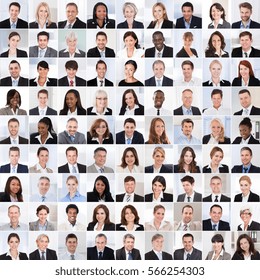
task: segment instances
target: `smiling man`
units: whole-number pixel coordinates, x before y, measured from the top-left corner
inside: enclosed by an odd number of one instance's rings
[[[87,86],[101,86],[99,87],[108,86],[113,86],[113,82],[112,82],[105,78],[106,73],[107,71],[107,67],[106,63],[102,60],[100,60],[96,63],[96,67],[97,77],[93,79],[87,81]]]
[[[224,108],[222,105],[223,97],[223,91],[220,89],[214,89],[211,93],[211,95],[212,107],[204,109],[203,112],[204,115],[210,115],[214,116],[219,115],[226,115],[224,116],[230,115],[230,111],[228,108]]]
[[[38,192],[33,194],[30,199],[30,201],[35,202],[57,202],[57,198],[55,193],[54,195],[52,192],[52,190],[50,190],[51,186],[50,180],[49,178],[45,176],[41,176],[38,180],[38,185],[37,183],[38,190],[37,190]]]
[[[192,106],[193,97],[193,93],[191,89],[184,89],[182,92],[182,102],[183,102],[182,106],[181,106],[173,111],[174,115],[201,115],[200,109],[198,107]]]
[[[141,257],[140,252],[138,249],[134,248],[135,242],[135,236],[131,234],[127,233],[129,234],[125,234],[123,238],[123,245],[125,245],[121,248],[116,250],[116,260],[141,260]]]
[[[112,168],[105,166],[107,155],[107,151],[106,149],[102,147],[99,147],[94,150],[94,157],[95,163],[89,166],[88,165],[87,172],[90,173],[114,173],[114,171]]]
[[[59,256],[59,260],[83,260],[87,258],[83,255],[77,252],[78,240],[77,236],[73,233],[71,233],[67,235],[65,239],[66,251],[66,252]]]
[[[234,115],[241,115],[245,116],[252,115],[260,115],[260,108],[256,107],[252,105],[252,100],[250,91],[247,89],[243,89],[238,92],[240,104],[242,108],[243,109],[239,111],[234,113]]]
[[[59,225],[58,229],[60,230],[58,231],[86,231],[86,226],[77,221],[77,216],[79,212],[79,209],[77,205],[75,204],[70,204],[66,206],[67,221]]]
[[[176,144],[201,144],[201,141],[192,135],[192,131],[194,127],[194,123],[192,119],[188,118],[186,118],[182,120],[181,124],[181,128],[182,132],[180,136],[176,139]]]
[[[145,112],[147,116],[153,116],[158,115],[167,116],[171,116],[172,114],[172,112],[171,111],[164,108],[163,109],[163,104],[165,100],[165,96],[163,91],[159,90],[158,90],[154,92],[153,96],[154,106],[151,108],[146,109]]]
[[[201,202],[202,200],[202,194],[194,191],[195,179],[191,176],[187,175],[180,179],[185,193],[178,195],[177,202]]]

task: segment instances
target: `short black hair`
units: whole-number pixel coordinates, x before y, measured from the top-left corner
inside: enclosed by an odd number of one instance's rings
[[[45,31],[42,31],[38,33],[37,36],[37,40],[39,40],[39,36],[47,36],[48,41],[49,39],[49,33]]]
[[[126,123],[131,123],[135,125],[136,127],[136,123],[134,119],[132,118],[129,118],[125,119],[124,123],[124,127]]]
[[[211,98],[213,95],[220,94],[221,96],[222,99],[223,97],[223,91],[220,89],[215,89],[213,90],[212,90],[211,94]]]
[[[66,154],[67,156],[67,152],[70,151],[76,151],[77,156],[78,155],[78,151],[76,147],[72,146],[71,146],[66,149]]]
[[[19,12],[21,8],[21,7],[19,3],[17,2],[11,2],[9,5],[9,11],[11,7],[11,6],[15,6],[19,8]]]
[[[45,61],[41,61],[37,64],[37,68],[38,70],[40,66],[41,67],[45,69],[49,69],[49,64]]]
[[[96,40],[98,36],[105,36],[106,40],[107,40],[107,34],[105,32],[101,31],[97,32],[96,36]]]
[[[77,206],[78,205],[73,204],[69,204],[66,208],[66,213],[68,213],[69,209],[76,209],[78,215],[79,212],[79,210]]]
[[[181,9],[183,9],[183,7],[190,7],[193,13],[194,8],[192,3],[190,2],[185,2],[184,4],[183,2]]]
[[[70,60],[65,63],[65,68],[68,69],[78,70],[78,65],[77,61],[73,60]]]

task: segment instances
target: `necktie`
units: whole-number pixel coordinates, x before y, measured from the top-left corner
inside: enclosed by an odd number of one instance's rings
[[[16,168],[14,167],[12,167],[12,173],[16,173]]]
[[[248,115],[249,111],[247,108],[243,110],[244,114],[244,115]]]
[[[243,173],[248,173],[248,168],[246,167],[243,168]]]
[[[215,198],[214,202],[218,202],[218,195],[216,195]]]
[[[157,254],[159,260],[162,260],[162,254],[163,253],[159,252]]]
[[[70,80],[70,82],[69,86],[74,86],[74,81],[72,80]]]
[[[191,259],[191,255],[192,254],[188,253],[186,259],[186,260],[190,260]]]
[[[100,52],[101,57],[105,58],[103,57],[105,57],[105,52],[103,51]]]
[[[188,202],[190,202],[191,197],[187,197]]]
[[[131,144],[131,138],[127,138],[127,144]]]
[[[72,173],[77,173],[76,168],[73,164],[72,169]]]
[[[127,195],[126,198],[126,202],[130,202],[130,195]]]
[[[16,29],[16,25],[15,22],[12,22],[11,27],[11,29]]]
[[[212,230],[215,231],[216,231],[217,224],[213,224],[212,226]]]
[[[74,144],[75,138],[75,136],[71,135],[70,134],[70,139]]]
[[[183,226],[183,231],[187,231],[188,226],[189,225],[185,224]]]
[[[44,57],[44,50],[40,49],[39,52],[39,57]]]
[[[17,80],[13,80],[12,82],[12,86],[18,86],[18,84]]]
[[[158,52],[157,57],[160,58],[161,58],[161,52]]]
[[[12,139],[13,144],[17,144],[17,140],[15,138],[13,141]]]
[[[41,260],[45,260],[45,252],[43,250],[41,253]]]
[[[244,52],[244,56],[247,57],[248,57],[248,56],[247,52]]]
[[[160,111],[161,110],[157,109],[157,115],[160,115]]]
[[[161,80],[157,80],[157,86],[161,86]]]
[[[100,86],[103,86],[103,80],[98,81],[100,82]]]
[[[128,253],[128,260],[133,260],[132,252],[130,250]]]
[[[104,173],[104,169],[102,168],[99,169],[100,173]]]
[[[44,196],[40,197],[42,198],[42,202],[45,202],[46,197]]]
[[[69,24],[68,27],[70,30],[72,28],[72,24]]]
[[[186,113],[187,115],[191,115],[191,110],[189,109],[187,109]]]
[[[98,259],[101,260],[103,259],[102,254],[102,252],[99,252]]]
[[[70,255],[70,259],[73,260],[75,260],[75,256],[74,255]]]
[[[40,111],[40,115],[44,115],[44,110],[42,108]]]

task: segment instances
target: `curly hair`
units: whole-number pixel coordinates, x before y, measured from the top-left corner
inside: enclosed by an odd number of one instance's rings
[[[194,151],[191,147],[184,147],[181,152],[181,154],[178,163],[178,170],[180,173],[184,171],[184,167],[185,163],[184,161],[184,157],[186,153],[187,152],[191,152],[192,156],[192,161],[189,165],[189,172],[192,173],[196,173],[197,171],[196,166],[197,162],[195,161],[196,155]]]

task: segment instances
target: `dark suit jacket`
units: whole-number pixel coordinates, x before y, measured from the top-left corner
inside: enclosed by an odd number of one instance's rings
[[[98,115],[96,113],[92,112],[93,108],[94,107],[91,107],[87,108],[87,115]],[[103,115],[112,115],[112,109],[108,108],[106,108],[108,112],[107,112]]]
[[[92,86],[97,86],[97,79],[95,78],[87,81],[87,86],[91,87]],[[105,86],[113,86],[113,82],[112,82],[107,79],[105,79]]]
[[[193,249],[190,259],[193,260],[202,260],[202,252],[199,250],[193,247]],[[174,254],[173,259],[176,260],[184,260],[184,248],[180,249],[178,249],[174,251]]]
[[[89,19],[88,21],[87,19],[87,28],[90,29],[96,29],[98,25],[97,22],[96,23],[93,19]],[[110,18],[106,24],[106,27],[104,28],[108,29],[115,28],[115,20],[111,19]]]
[[[176,57],[189,57],[188,53],[185,51],[184,46],[176,55]],[[198,57],[197,51],[195,49],[191,48],[191,52],[197,57]]]
[[[220,86],[222,87],[225,86],[231,86],[231,83],[229,81],[225,80],[221,80],[220,82]],[[205,86],[213,86],[213,84],[208,81],[205,82],[204,81],[202,85]]]
[[[231,169],[231,173],[242,173],[243,171],[243,165],[236,165]],[[255,166],[251,164],[250,168],[248,173],[260,173],[260,167]]]
[[[234,57],[243,57],[242,51],[242,47],[237,47],[239,48],[234,48],[232,51],[232,52],[231,56]],[[255,47],[251,47],[251,51],[249,57],[260,57],[260,50],[258,49],[253,48]]]
[[[0,86],[12,86],[12,80],[10,76],[8,77],[2,78],[0,81]],[[18,86],[28,86],[28,84],[29,80],[27,78],[21,77],[20,77],[18,81]]]
[[[259,195],[256,194],[250,191],[249,197],[248,198],[248,202],[259,202],[260,200],[260,199]],[[242,202],[242,193],[235,195],[234,202]]]
[[[202,194],[200,193],[194,192],[194,197],[193,202],[201,202],[202,200]],[[185,196],[186,194],[184,193],[179,195],[178,194],[177,202],[184,202]]]
[[[164,20],[162,25],[161,27],[162,29],[169,28],[174,28],[174,25],[172,21],[168,20]],[[150,29],[155,28],[156,22],[157,21],[151,21],[147,28]]]
[[[139,108],[136,108],[134,111],[134,115],[144,115],[144,106],[140,104],[139,105],[138,104]],[[119,114],[120,115],[125,115],[126,109],[125,107],[121,107]]]
[[[95,47],[90,49],[89,49],[87,53],[87,57],[101,57],[101,55],[97,47]],[[115,53],[113,49],[106,47],[105,50],[105,57],[115,57]]]
[[[139,28],[140,29],[144,29],[144,26],[142,22],[139,22],[134,20],[133,23],[133,27],[131,28],[135,29]],[[120,23],[117,25],[117,29],[128,29],[128,26],[127,21],[123,21],[125,22]]]
[[[223,164],[221,165],[223,166],[219,167],[219,173],[229,173],[229,167],[227,165]],[[210,168],[206,168],[209,166],[207,165],[208,166],[204,166],[202,172],[205,173],[212,173]]]
[[[202,28],[202,18],[196,16],[192,16],[191,22],[190,24],[190,28]],[[176,19],[176,27],[174,28],[185,28],[184,19],[183,17]]]
[[[92,140],[92,138],[89,132],[87,132],[87,144],[99,144],[98,141],[94,140]],[[110,132],[109,138],[105,139],[104,139],[102,144],[112,144],[114,143],[113,138],[113,136]]]
[[[28,144],[29,142],[29,140],[20,136],[19,137],[19,141],[18,139],[19,143],[20,144]],[[11,142],[10,137],[7,138],[0,141],[0,144],[11,144]]]
[[[250,225],[249,227],[248,225],[247,231],[260,231],[260,224],[258,222],[252,221]],[[240,224],[237,228],[237,231],[244,231],[241,226]]]
[[[30,144],[41,144],[37,138],[34,137],[39,136],[39,135],[38,131],[37,133],[34,133],[30,135]],[[57,135],[52,134],[52,137],[54,138],[49,138],[46,142],[45,144],[57,144]]]
[[[192,106],[191,105],[192,114],[195,115],[201,115],[200,109],[196,107]],[[180,106],[180,107],[176,109],[173,111],[174,115],[183,115],[182,106]]]
[[[168,193],[163,193],[163,199],[162,197],[161,202],[173,202],[173,195]],[[153,193],[149,193],[151,194],[146,194],[145,197],[145,202],[152,202],[153,200]]]
[[[252,76],[250,76],[248,86],[260,86],[260,82],[259,79],[256,78]],[[236,77],[232,82],[232,86],[240,86],[242,85],[242,81],[241,79],[243,78],[240,78]]]
[[[47,247],[46,252],[46,259],[49,260],[58,260],[57,255],[55,250],[49,249]],[[38,249],[34,251],[29,254],[29,259],[32,260],[40,260],[41,258],[40,254],[39,253]]]
[[[77,115],[86,115],[86,110],[83,108],[81,108],[77,107]],[[68,111],[64,109],[62,109],[61,111],[60,109],[59,115],[67,115]]]
[[[29,28],[34,29],[38,29],[39,27],[38,22],[34,21],[36,22],[33,22],[29,23]],[[50,23],[52,24],[47,24],[46,28],[57,28],[57,24],[54,22]]]
[[[123,246],[121,249],[117,249],[116,252],[116,260],[126,260],[126,256],[125,249]],[[141,260],[141,258],[140,251],[137,249],[133,248],[131,251],[133,259],[134,260]]]
[[[78,49],[79,53],[74,53],[74,58],[79,57],[86,57],[86,53],[83,51],[79,49],[79,51]],[[59,51],[59,57],[69,57],[69,52],[65,52],[64,53],[65,49],[63,49]]]
[[[250,28],[260,28],[260,23],[256,22],[251,20],[249,27]],[[232,28],[236,29],[240,29],[241,21],[237,21],[239,22],[236,22],[232,24]]]
[[[87,260],[98,260],[98,258],[97,247],[95,246],[93,247],[88,247],[87,250]],[[103,253],[103,260],[115,260],[114,251],[114,250],[106,246],[105,247]]]
[[[47,86],[57,86],[57,79],[55,78],[48,78],[49,80],[46,85]],[[34,82],[35,78],[31,79],[29,81],[29,86],[37,86],[37,84],[38,83]]]
[[[168,164],[166,165],[162,164],[161,168],[159,173],[173,173],[173,166],[172,164]],[[153,165],[145,167],[145,173],[153,173]]]
[[[181,173],[185,173],[184,169],[182,172],[179,171],[179,165],[174,165],[174,173]],[[193,173],[200,173],[201,172],[199,166],[196,166],[196,171]]]
[[[20,164],[18,164],[17,171],[17,173],[27,173],[29,172],[28,167],[28,166]],[[2,165],[0,171],[0,173],[9,173],[11,172],[10,168],[10,164],[5,164],[7,165]]]
[[[204,136],[203,137],[202,142],[203,144],[207,144],[209,142],[211,135],[209,134]],[[224,137],[224,142],[220,142],[219,140],[218,144],[231,144],[231,142],[230,138],[226,137]]]
[[[58,167],[58,173],[70,173],[70,172],[69,168],[68,163],[62,166]],[[84,165],[77,163],[77,166],[79,173],[86,173],[86,165]]]
[[[11,202],[10,195],[4,192],[0,192],[0,202]]]
[[[76,21],[72,27],[74,29],[78,28],[85,29],[86,29],[86,23],[85,23],[78,18],[76,18]],[[58,28],[65,28],[67,21],[67,20],[59,22],[58,23]]]
[[[113,223],[108,223],[110,224],[105,224],[103,230],[104,231],[114,231],[115,229],[115,224]],[[90,222],[87,227],[88,232],[89,231],[93,231],[96,224],[95,222]]]
[[[260,108],[253,106],[252,107],[249,115],[260,115]],[[234,113],[234,115],[242,115],[243,111],[243,109],[239,111]]]
[[[116,231],[127,231],[124,227],[120,227],[122,226],[121,222],[120,224],[116,224]],[[139,226],[134,230],[137,231],[144,231],[144,226],[140,224],[136,224]]]
[[[244,260],[244,255],[242,254],[240,254],[237,252],[236,251],[232,257],[232,260]],[[255,254],[256,255],[251,255],[251,260],[260,260],[260,254],[257,250]]]
[[[162,52],[162,57],[173,57],[173,48],[168,46],[164,45],[163,54]],[[149,48],[145,50],[145,57],[155,57],[155,47],[151,47],[153,48]]]
[[[36,107],[29,110],[29,115],[40,115],[39,112],[38,107]],[[46,114],[47,115],[57,115],[57,111],[49,107],[47,107]]]
[[[173,80],[165,76],[163,76],[163,81],[162,86],[173,86]],[[145,81],[145,86],[156,86],[156,83],[155,76],[154,76],[150,78],[146,80]]]
[[[229,223],[221,220],[220,219],[219,224],[218,230],[229,231],[230,231],[230,227]],[[203,231],[212,231],[211,219],[206,219],[208,220],[203,220]]]
[[[153,250],[151,251],[150,251],[146,253],[145,254],[145,260],[159,260],[158,257]],[[168,253],[163,251],[162,254],[162,259],[165,260],[172,260],[172,255]]]
[[[20,252],[19,253],[19,260],[28,260],[28,257],[26,253]],[[0,256],[0,260],[11,260],[11,257],[6,255],[8,254],[6,253],[1,255]]]
[[[25,21],[19,18],[18,19],[16,27],[18,29],[28,29],[28,22]],[[7,19],[0,22],[0,28],[9,28],[9,29],[11,28],[10,23],[10,18]]]
[[[258,140],[256,139],[251,135],[249,140],[248,143],[249,144],[260,144]],[[240,143],[242,139],[242,137],[236,137],[234,141],[233,140],[232,144],[240,144]]]
[[[77,76],[75,76],[75,80],[76,84],[75,86],[86,86],[86,80],[83,79]],[[69,86],[69,84],[67,76],[65,76],[61,78],[58,81],[58,85],[61,86]]]
[[[221,197],[220,202],[231,202],[231,199],[228,197],[222,194],[221,193]],[[203,202],[213,202],[212,197],[211,195],[208,196],[203,198]]]
[[[144,144],[144,139],[143,135],[139,132],[138,131],[134,131],[134,132],[132,140],[132,144]],[[125,144],[125,131],[121,131],[116,134],[116,144]]]
[[[144,202],[144,197],[136,194],[134,194],[134,202]],[[123,202],[123,198],[124,200],[125,193],[121,194],[116,195],[116,202]]]
[[[17,49],[16,52],[16,57],[28,57],[28,56],[27,52],[19,49]],[[6,50],[8,51],[2,53],[0,56],[3,57],[8,57],[8,54],[9,50]]]
[[[93,192],[87,192],[87,202],[99,202],[99,199],[97,195]],[[114,202],[114,198],[113,200],[112,196],[111,193],[107,194],[105,198],[105,202]]]

